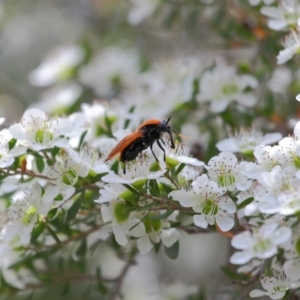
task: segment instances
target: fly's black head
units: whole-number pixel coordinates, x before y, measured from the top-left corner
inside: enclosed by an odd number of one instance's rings
[[[175,147],[175,145],[173,139],[170,125],[167,123],[169,122],[171,117],[169,117],[167,121],[162,121],[159,126],[160,131],[163,132],[167,132],[169,134],[171,143],[171,148],[174,149]]]

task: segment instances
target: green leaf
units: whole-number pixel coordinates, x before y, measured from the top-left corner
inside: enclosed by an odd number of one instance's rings
[[[83,259],[85,256],[87,252],[87,243],[86,239],[83,239],[80,244],[75,253],[76,257],[80,258],[78,259]]]
[[[138,191],[132,187],[132,186],[127,184],[123,184],[123,186],[134,194],[139,195],[140,194],[139,191]]]
[[[50,226],[48,226],[46,227],[48,231],[53,238],[57,243],[61,244],[61,242],[54,231],[53,230]]]
[[[37,170],[41,173],[42,173],[45,167],[45,165],[43,157],[39,156],[37,156],[35,162],[36,162]]]
[[[149,184],[151,195],[158,197],[160,197],[160,190],[156,180],[154,179],[150,180],[149,179]]]
[[[78,144],[78,149],[80,149],[83,143],[85,137],[87,133],[87,131],[84,131],[80,138],[79,145]]]
[[[245,280],[245,274],[239,274],[232,270],[228,267],[224,266],[221,266],[221,270],[223,271],[227,278],[235,282],[240,282],[244,280]]]
[[[48,212],[47,217],[49,220],[53,219],[55,217],[58,210],[58,208],[54,208],[52,209]]]
[[[64,221],[65,224],[67,224],[75,218],[81,206],[82,200],[83,200],[82,197],[78,197],[74,202],[67,212],[66,217]],[[83,192],[84,194],[84,191]]]
[[[125,130],[128,126],[130,122],[130,119],[126,119],[124,123],[124,128]],[[135,108],[134,104],[129,110],[128,112],[131,113],[133,113]]]
[[[175,242],[171,247],[166,247],[166,246],[164,247],[165,253],[169,258],[174,260],[175,259],[178,257],[179,253],[179,241]]]
[[[164,183],[160,183],[160,184],[165,192],[168,194],[173,191],[173,188],[170,186]]]
[[[70,289],[70,283],[68,282],[64,284],[61,289],[60,294],[61,296],[65,296],[69,293]]]
[[[13,138],[8,142],[9,150],[10,150],[14,147],[17,141],[17,140]]]
[[[253,197],[250,197],[248,198],[242,202],[242,203],[237,206],[237,210],[239,210],[243,208],[252,202],[254,199]]]
[[[37,227],[34,228],[31,234],[31,243],[34,243],[43,232],[45,228],[45,224],[44,223],[40,223]]]
[[[61,148],[55,147],[51,150],[52,157],[58,156],[56,155],[59,153],[60,149]],[[52,165],[54,162],[51,161]]]
[[[172,210],[168,210],[164,213],[159,215],[150,215],[149,214],[148,219],[157,220],[165,219],[173,213],[173,211]]]
[[[181,163],[176,170],[175,175],[177,176],[183,169],[186,165],[187,164]]]

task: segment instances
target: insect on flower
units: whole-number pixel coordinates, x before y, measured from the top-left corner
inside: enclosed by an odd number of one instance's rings
[[[144,122],[132,133],[127,136],[120,141],[112,150],[109,154],[105,161],[110,160],[118,154],[120,154],[119,161],[124,162],[124,167],[123,172],[126,173],[126,162],[133,160],[137,157],[138,154],[149,147],[150,148],[155,159],[158,160],[154,152],[152,147],[155,141],[156,141],[159,147],[164,153],[164,161],[165,159],[165,151],[161,144],[163,142],[162,137],[163,133],[167,132],[169,134],[171,143],[171,148],[174,149],[175,147],[174,142],[172,137],[171,128],[168,123],[171,117],[166,121],[161,121],[157,119],[151,119]]]

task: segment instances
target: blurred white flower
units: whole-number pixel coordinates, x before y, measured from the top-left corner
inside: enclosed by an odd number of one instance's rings
[[[291,59],[292,58],[294,54],[298,54],[300,51],[300,37],[299,33],[293,30],[285,39],[285,41],[282,45],[286,48],[284,50],[280,51],[278,56],[277,57],[277,62],[279,65],[284,63]]]
[[[14,158],[21,155],[26,153],[27,149],[26,147],[22,146],[20,146],[18,142],[16,143],[12,149],[10,149],[9,145],[9,141],[13,138],[8,129],[4,129],[0,131],[0,168],[5,168],[12,165],[14,161]]]
[[[210,110],[214,113],[219,113],[225,110],[229,104],[235,101],[240,104],[247,107],[251,107],[256,104],[257,98],[253,92],[246,91],[247,88],[255,89],[258,85],[258,82],[256,78],[250,75],[238,75],[234,66],[226,66],[218,64],[213,70],[206,71],[202,76],[200,80],[200,91],[197,98],[200,103],[210,102]]]
[[[264,3],[265,5],[269,5],[273,3],[275,0],[248,0],[250,5],[255,6],[261,4],[259,3]]]
[[[234,153],[240,152],[244,154],[252,154],[258,145],[267,145],[272,144],[279,141],[283,136],[279,133],[272,133],[263,135],[261,131],[255,128],[249,129],[242,129],[234,134],[234,136],[225,139],[217,143],[216,146],[219,151],[228,151]]]
[[[70,74],[79,64],[83,62],[84,57],[84,53],[83,49],[79,46],[75,45],[64,45],[56,48],[48,54],[43,62],[39,65],[37,69],[33,70],[29,75],[29,82],[33,85],[38,87],[42,87],[51,85],[57,82],[63,81],[64,79],[68,79]]]
[[[269,18],[268,25],[271,29],[279,31],[280,30],[288,29],[288,27],[292,28],[296,28],[299,24],[300,12],[300,5],[298,1],[299,0],[284,0],[280,1],[280,5],[277,7],[270,6],[264,7],[261,9],[261,13]]]
[[[102,97],[110,97],[121,90],[130,88],[130,87],[135,85],[138,80],[138,76],[140,68],[139,63],[139,58],[137,54],[134,50],[114,47],[108,47],[99,52],[88,65],[81,68],[79,76],[81,82],[90,87],[94,90],[96,94]]]
[[[138,25],[153,14],[160,3],[159,0],[132,0],[130,1],[132,6],[128,14],[127,18],[128,22],[132,25]]]
[[[287,291],[291,289],[296,289],[300,287],[300,283],[298,282],[293,282],[288,279],[285,274],[283,270],[278,268],[279,269],[273,270],[273,276],[269,276],[263,275],[262,276],[260,280],[262,285],[262,287],[266,290],[264,291],[257,289],[251,291],[249,295],[251,296],[249,297],[259,297],[268,296],[272,299],[283,299]]]
[[[291,71],[291,70],[286,67],[282,66],[283,67],[278,67],[272,72],[272,76],[268,82],[268,86],[271,91],[275,93],[279,93],[282,94],[287,93],[287,90],[289,86],[292,82],[294,76],[293,75]]]
[[[50,114],[57,114],[64,113],[70,109],[74,103],[78,100],[81,95],[83,91],[82,87],[76,83],[66,83],[64,84],[56,85],[48,90],[43,94],[41,99],[39,102],[33,103],[30,107],[38,108]]]
[[[275,222],[270,222],[264,224],[260,227],[253,228],[252,232],[248,231],[245,231],[234,236],[231,241],[232,246],[237,249],[242,250],[234,253],[231,257],[230,260],[231,263],[241,265],[249,262],[252,258],[267,259],[278,253],[278,246],[283,244],[289,240],[292,235],[292,231],[290,227],[284,226],[279,226],[279,224]]]

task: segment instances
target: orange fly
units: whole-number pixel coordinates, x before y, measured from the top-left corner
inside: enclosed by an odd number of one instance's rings
[[[151,119],[144,122],[132,133],[127,136],[120,141],[112,150],[109,154],[105,161],[108,161],[120,153],[119,160],[124,163],[124,167],[123,172],[126,173],[126,162],[133,160],[137,157],[138,154],[149,147],[156,161],[158,160],[154,152],[152,147],[155,141],[164,154],[164,161],[165,159],[165,151],[161,144],[162,140],[162,136],[165,132],[169,134],[171,143],[171,148],[174,149],[175,147],[171,131],[171,127],[168,123],[171,117],[166,121],[161,121],[157,119]]]

